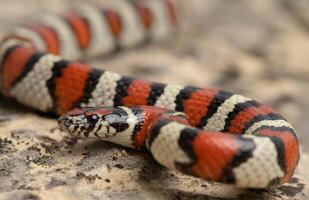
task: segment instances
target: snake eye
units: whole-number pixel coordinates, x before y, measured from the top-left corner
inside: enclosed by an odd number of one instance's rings
[[[92,114],[90,115],[89,115],[85,118],[87,118],[88,123],[93,124],[97,123],[98,119],[99,121],[99,116],[96,114]]]

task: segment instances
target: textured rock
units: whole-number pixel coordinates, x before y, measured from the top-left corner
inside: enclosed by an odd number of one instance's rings
[[[185,22],[178,37],[164,44],[155,44],[141,47],[106,58],[98,58],[87,62],[95,66],[125,74],[129,74],[151,80],[182,84],[193,84],[201,87],[210,86],[238,92],[274,106],[294,124],[299,133],[304,151],[295,177],[288,184],[267,190],[241,190],[228,186],[207,182],[169,171],[160,166],[147,154],[108,143],[95,141],[75,141],[58,130],[54,117],[42,114],[1,98],[0,103],[0,199],[170,199],[262,199],[309,199],[308,172],[309,163],[308,148],[309,135],[304,133],[308,132],[309,106],[307,90],[309,85],[307,64],[309,40],[307,18],[303,16],[303,7],[295,5],[303,0],[288,1],[270,0],[249,1],[239,0],[232,1],[216,0],[196,0],[183,2]],[[55,0],[51,1],[35,0],[24,1],[12,0],[1,0],[0,5],[0,24],[3,29],[12,27],[26,18],[30,18],[49,11],[60,11],[68,7],[69,1]]]

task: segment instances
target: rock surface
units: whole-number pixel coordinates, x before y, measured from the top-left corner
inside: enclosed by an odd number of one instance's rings
[[[303,149],[302,156],[296,175],[289,183],[279,187],[266,190],[243,190],[214,183],[210,183],[169,171],[160,166],[147,154],[104,142],[92,141],[77,141],[68,137],[57,129],[55,118],[28,109],[4,98],[0,98],[0,199],[156,199],[309,199],[309,187],[307,183],[309,179],[308,133],[309,103],[306,91],[309,85],[309,70],[307,66],[309,55],[308,0],[259,0],[253,1],[237,0],[233,1],[215,0],[203,0],[187,1],[183,0],[184,17],[185,21],[178,37],[163,44],[152,44],[108,57],[86,61],[94,66],[151,80],[173,83],[215,87],[240,93],[271,105],[279,111],[294,124],[299,133]],[[68,7],[72,1],[51,0],[30,0],[26,1],[10,0],[0,0],[0,24],[2,31],[13,26],[27,18],[32,18],[48,11],[60,12]]]

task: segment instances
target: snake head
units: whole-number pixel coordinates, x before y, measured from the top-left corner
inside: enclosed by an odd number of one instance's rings
[[[129,128],[127,121],[128,117],[127,113],[123,109],[119,108],[107,107],[101,107],[97,108],[77,108],[61,116],[58,120],[58,124],[61,130],[69,133],[74,136],[86,136],[84,137],[94,136],[102,138],[110,137]]]

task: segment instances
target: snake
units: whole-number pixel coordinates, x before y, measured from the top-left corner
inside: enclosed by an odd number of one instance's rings
[[[38,19],[23,24],[12,30],[2,38],[0,50],[0,83],[2,96],[44,113],[51,113],[61,117],[58,120],[59,127],[73,137],[99,139],[135,149],[149,151],[153,158],[166,168],[209,181],[230,184],[243,188],[267,188],[285,183],[292,177],[299,160],[299,142],[295,129],[284,117],[267,105],[241,95],[213,88],[204,88],[147,81],[88,66],[80,61],[86,58],[105,55],[153,41],[158,43],[174,36],[181,23],[181,11],[178,0],[136,1],[114,0],[101,5],[79,4],[64,14],[47,14]]]

